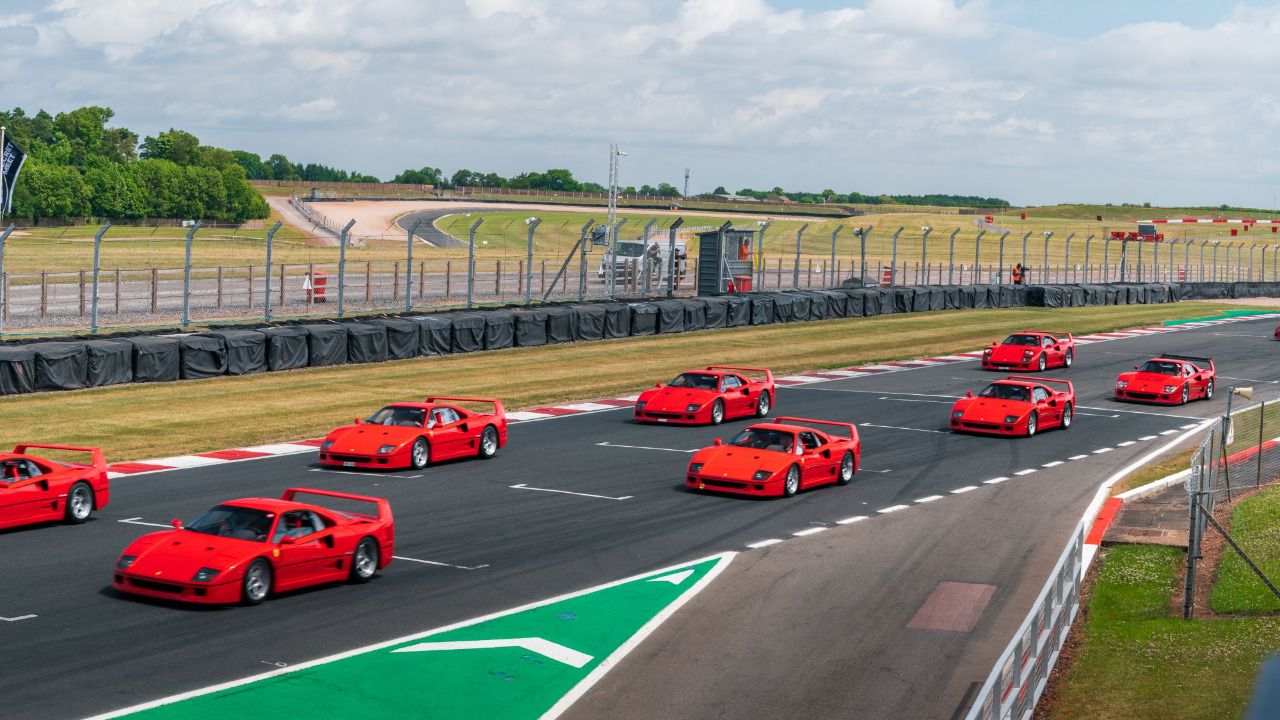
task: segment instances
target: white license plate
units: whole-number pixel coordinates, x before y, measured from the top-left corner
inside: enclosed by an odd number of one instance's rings
[[[1011,368],[1010,367],[1006,365],[996,366],[1000,370],[1008,370]]]
[[[658,422],[663,423],[668,422],[668,419],[664,418],[657,418]]]
[[[356,463],[352,461],[344,461],[342,464],[343,467],[355,467]]]

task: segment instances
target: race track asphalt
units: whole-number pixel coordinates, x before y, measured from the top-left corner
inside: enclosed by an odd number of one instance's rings
[[[6,718],[69,718],[102,712],[374,643],[726,550],[743,551],[726,572],[570,709],[568,717],[950,717],[974,681],[981,681],[1023,617],[1097,486],[1105,477],[1198,421],[1222,412],[1227,385],[1254,385],[1258,399],[1280,396],[1273,321],[1254,321],[1082,345],[1074,368],[1045,374],[1075,381],[1079,407],[1074,427],[1024,440],[955,435],[944,430],[951,399],[1001,376],[967,362],[780,389],[776,413],[858,422],[864,445],[863,468],[850,486],[819,488],[782,501],[688,493],[681,483],[689,452],[750,424],[742,419],[714,429],[637,425],[625,409],[513,425],[509,444],[495,459],[450,462],[418,472],[359,474],[320,470],[309,453],[114,480],[111,505],[84,526],[48,525],[0,533],[4,555],[0,617],[38,616],[0,624],[5,659],[0,684]],[[188,520],[219,500],[275,494],[294,485],[388,496],[397,515],[397,555],[436,564],[398,560],[367,586],[335,585],[284,595],[255,608],[195,608],[123,597],[110,590],[111,565],[128,542],[177,516]],[[1159,351],[1214,355],[1222,378],[1216,399],[1171,409],[1116,403],[1109,398],[1114,376]],[[995,585],[990,604],[969,633],[903,629],[929,593],[945,580]],[[768,538],[787,542],[754,551],[746,547]],[[826,531],[792,540],[794,533],[819,527]],[[837,521],[861,515],[871,518],[842,527]],[[668,378],[636,378],[637,387]]]

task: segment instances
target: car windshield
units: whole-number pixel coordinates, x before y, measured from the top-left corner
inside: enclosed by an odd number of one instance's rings
[[[618,243],[615,254],[619,257],[640,257],[644,255],[645,249],[644,244],[632,243]]]
[[[203,534],[261,542],[266,541],[275,514],[261,510],[230,505],[218,505],[207,511],[187,526],[186,529]]]
[[[1018,334],[1007,336],[1001,343],[1007,345],[1036,346],[1040,345],[1040,338],[1034,335]]]
[[[1018,385],[998,383],[995,383],[988,386],[980,393],[981,397],[1004,400],[1023,401],[1027,401],[1029,396],[1029,392],[1027,387]]]
[[[419,408],[389,406],[381,409],[368,418],[366,422],[370,424],[415,427],[422,427],[425,420],[426,410]]]
[[[1167,361],[1151,360],[1143,364],[1139,370],[1145,372],[1166,375],[1179,375],[1181,370],[1181,364]]]
[[[781,452],[791,452],[794,444],[794,434],[775,430],[755,428],[749,428],[744,430],[731,440],[729,444],[733,446]]]
[[[708,390],[716,390],[718,386],[718,376],[712,374],[702,373],[682,373],[669,383],[669,387],[684,388],[690,388]]]

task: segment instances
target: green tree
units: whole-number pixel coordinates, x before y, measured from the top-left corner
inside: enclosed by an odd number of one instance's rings
[[[724,186],[718,186],[713,190],[713,194],[718,195],[726,195],[730,194]]]
[[[267,161],[267,165],[270,170],[270,178],[277,180],[300,180],[302,179],[294,165],[290,162],[286,156],[277,153],[270,156]]]
[[[136,176],[128,172],[123,164],[104,162],[87,170],[84,175],[84,180],[91,192],[92,215],[107,218],[138,218],[144,216],[146,209],[145,189]]]
[[[225,192],[225,219],[237,222],[243,222],[250,219],[264,219],[270,216],[269,208],[263,197],[247,183],[245,169],[238,164],[234,164],[222,168],[220,172]]]
[[[91,191],[78,170],[70,166],[51,165],[35,160],[31,160],[24,165],[21,182],[17,183],[14,193],[14,213],[18,216],[31,218],[34,222],[44,218],[68,219],[88,216],[91,212]]]
[[[141,156],[145,159],[161,159],[170,161],[182,166],[199,164],[200,158],[200,146],[198,138],[190,133],[172,128],[167,131],[159,134],[155,137],[146,137],[141,146]]]
[[[431,185],[439,187],[445,185],[443,177],[443,172],[438,168],[426,166],[418,170],[407,169],[396,176],[391,181],[392,183],[415,184]]]
[[[259,180],[270,179],[270,172],[267,166],[263,162],[260,156],[254,153],[237,150],[233,150],[232,154],[236,161],[245,171],[247,178]]]
[[[145,207],[144,215],[148,217],[178,217],[178,198],[182,180],[179,166],[167,160],[151,159],[143,159],[126,166],[144,189]]]
[[[209,146],[200,146],[198,149],[198,164],[201,166],[222,170],[221,169],[231,165],[236,165],[237,161],[234,155],[231,151],[221,148]]]

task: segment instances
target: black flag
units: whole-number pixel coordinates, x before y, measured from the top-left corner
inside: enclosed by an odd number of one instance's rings
[[[13,189],[16,184],[20,170],[25,160],[25,154],[6,134],[3,146],[2,165],[0,165],[0,173],[3,177],[3,197],[0,197],[0,206],[6,214],[12,210],[12,201]]]

